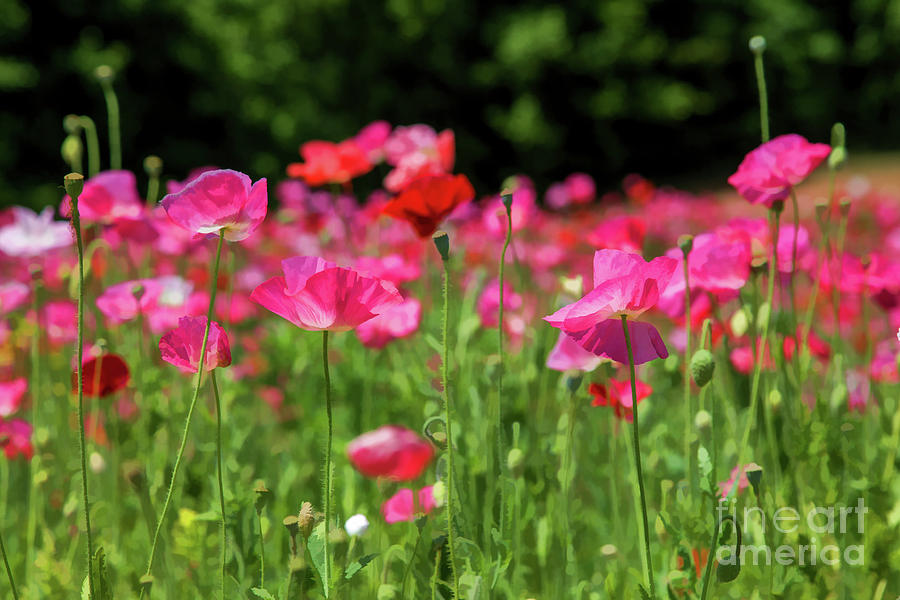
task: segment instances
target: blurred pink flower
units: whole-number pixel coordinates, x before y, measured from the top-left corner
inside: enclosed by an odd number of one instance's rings
[[[428,486],[418,490],[418,503],[414,506],[413,490],[406,488],[402,488],[382,505],[382,513],[387,524],[406,521],[413,521],[417,512],[430,513],[436,506],[433,491],[433,486]]]
[[[13,311],[27,303],[30,295],[30,289],[26,284],[13,280],[0,284],[0,315],[5,315]]]
[[[202,166],[191,170],[183,181],[168,180],[166,184],[166,188],[167,194],[174,194],[184,189],[188,184],[196,179],[201,175],[207,172],[218,170],[218,167],[212,166]]]
[[[622,215],[605,219],[587,234],[587,242],[596,249],[617,249],[627,252],[641,254],[647,227],[643,218],[630,215]]]
[[[78,201],[79,214],[82,221],[88,223],[110,224],[122,219],[136,219],[142,216],[144,207],[137,190],[136,179],[132,172],[123,170],[112,170],[101,172],[85,181],[83,190]],[[67,194],[63,199],[60,209],[63,216],[69,218],[71,214],[71,200]]]
[[[55,300],[47,303],[41,308],[41,325],[45,328],[49,341],[53,344],[65,344],[75,342],[77,338],[77,303],[67,300]],[[93,323],[92,313],[86,313],[86,323]]]
[[[371,123],[362,128],[354,138],[357,145],[363,152],[371,163],[376,164],[382,161],[385,157],[384,146],[391,133],[391,126],[387,121],[379,120]]]
[[[317,257],[293,257],[282,261],[284,277],[274,277],[256,287],[249,298],[258,304],[304,329],[316,331],[344,331],[352,329],[401,302],[402,298],[396,288],[389,282],[360,274],[352,269],[338,267],[333,263]]]
[[[226,241],[240,241],[245,239],[264,221],[267,210],[267,184],[264,178],[251,185],[251,179],[245,174],[228,169],[204,172],[181,190],[162,199],[161,203],[170,218],[183,228],[197,235],[212,234],[224,229]]]
[[[565,332],[584,348],[599,356],[606,356],[621,363],[629,363],[623,328],[619,318],[623,315],[630,317],[627,324],[634,356],[634,363],[638,364],[669,356],[659,332],[652,324],[632,320],[655,305],[668,284],[678,263],[673,258],[659,257],[647,263],[641,256],[616,250],[598,250],[594,256],[594,289],[581,299],[544,318],[547,322]]]
[[[23,397],[27,388],[27,382],[25,378],[18,378],[7,382],[0,382],[0,417],[6,417],[18,411],[21,405]]]
[[[178,367],[183,373],[194,373],[198,371],[204,333],[207,323],[206,317],[182,317],[178,323],[178,327],[162,336],[159,343],[160,354],[163,360]],[[230,347],[227,335],[221,325],[213,321],[210,326],[204,363],[205,370],[209,371],[218,367],[228,367],[231,363],[231,356]]]
[[[559,371],[578,370],[586,372],[592,371],[606,359],[584,349],[564,332],[560,330],[558,340],[548,356],[546,366],[551,369]]]
[[[309,186],[316,187],[329,184],[344,184],[349,182],[353,179],[370,171],[374,166],[368,159],[364,151],[355,140],[351,139],[336,144],[328,141],[315,140],[304,143],[301,147],[300,152],[304,162],[288,164],[287,175],[290,177],[303,179]]]
[[[393,340],[409,336],[418,330],[421,319],[422,304],[416,299],[411,297],[389,308],[383,313],[359,325],[356,329],[356,334],[365,347],[380,349]]]
[[[434,450],[429,443],[415,432],[405,427],[393,425],[385,425],[355,438],[347,445],[347,455],[349,460],[360,473],[369,478],[383,477],[398,481],[410,481],[418,478],[429,464],[434,455]]]
[[[106,288],[96,300],[97,308],[114,324],[129,321],[141,315],[147,316],[150,312],[156,308],[158,300],[162,292],[162,286],[154,279],[142,279],[122,282]]]
[[[400,191],[414,180],[420,177],[446,174],[452,172],[455,156],[455,139],[452,130],[444,130],[439,134],[428,125],[417,125],[397,127],[384,144],[385,160],[395,168],[385,177],[384,186],[388,191],[395,193]]]
[[[762,204],[770,208],[777,201],[786,199],[794,186],[801,182],[829,155],[831,148],[826,144],[809,143],[804,137],[796,134],[789,134],[779,136],[763,144],[748,154],[728,181],[745,199],[754,204]]]
[[[74,239],[68,223],[53,220],[53,209],[49,207],[44,208],[40,213],[36,213],[26,208],[17,206],[12,208],[13,222],[0,227],[0,252],[9,256],[26,257],[40,256],[51,250],[74,245]]]
[[[498,326],[499,295],[500,290],[499,279],[495,278],[484,288],[477,301],[476,308],[479,315],[482,327],[489,328],[493,328]],[[519,310],[523,304],[523,300],[520,294],[515,293],[509,281],[504,281],[504,311],[512,311]]]
[[[728,496],[732,489],[738,476],[739,466],[735,466],[730,473],[730,478],[726,481],[718,484],[722,491],[720,497],[725,498]],[[760,467],[755,463],[746,463],[741,471],[738,486],[738,493],[749,486],[749,482],[746,473],[748,470],[759,469]]]
[[[4,420],[0,417],[0,449],[2,449],[7,459],[12,459],[21,456],[29,461],[33,455],[33,449],[31,441],[33,430],[32,425],[21,419]]]

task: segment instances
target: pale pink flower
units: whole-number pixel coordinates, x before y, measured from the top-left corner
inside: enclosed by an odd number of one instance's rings
[[[74,239],[68,223],[53,220],[53,208],[47,207],[37,214],[26,207],[12,207],[12,213],[15,219],[12,223],[0,227],[0,252],[10,256],[25,257],[40,256],[51,250],[66,247],[74,244]]]

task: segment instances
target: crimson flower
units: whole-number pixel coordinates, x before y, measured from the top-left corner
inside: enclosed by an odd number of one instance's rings
[[[347,448],[348,458],[355,468],[367,477],[383,477],[399,481],[408,481],[418,478],[430,462],[434,453],[432,446],[415,432],[402,426],[387,425],[363,434],[351,441]]]
[[[373,167],[362,147],[354,140],[346,140],[337,144],[329,141],[314,140],[303,144],[300,149],[300,153],[305,162],[288,164],[287,173],[289,177],[302,179],[309,185],[314,187],[329,184],[343,184],[370,171]]]
[[[592,406],[611,406],[616,416],[629,422],[633,422],[633,407],[630,381],[621,381],[610,378],[608,382],[608,387],[598,383],[591,383],[588,390],[593,397]],[[636,388],[638,405],[652,393],[652,386],[638,379]]]
[[[90,397],[104,397],[112,394],[126,387],[130,380],[130,373],[128,367],[123,358],[115,354],[108,353],[95,357],[88,358],[82,363],[83,377],[83,387],[84,395]],[[77,372],[72,372],[72,392],[77,394]]]
[[[420,237],[427,237],[434,233],[442,221],[458,206],[473,199],[475,192],[470,182],[465,176],[461,175],[441,175],[421,177],[413,181],[384,207],[383,212],[392,217],[406,221],[413,226]]]

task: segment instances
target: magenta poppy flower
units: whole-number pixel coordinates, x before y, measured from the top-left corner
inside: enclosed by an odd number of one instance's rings
[[[414,498],[413,491],[408,488],[402,488],[382,505],[382,513],[386,523],[390,524],[394,523],[414,520],[417,513],[429,513],[437,506],[433,493],[433,486],[427,486],[418,491],[418,504],[414,506]]]
[[[28,286],[20,282],[14,280],[0,284],[0,315],[4,315],[17,309],[28,301],[30,294],[30,290]]]
[[[620,317],[624,315],[630,318],[627,322],[634,358],[634,365],[669,356],[668,351],[659,333],[652,324],[633,320],[655,305],[668,284],[678,264],[677,260],[667,257],[659,257],[647,262],[639,255],[608,249],[595,252],[593,269],[594,289],[581,299],[544,318],[547,322],[563,331],[584,348],[599,356],[605,356],[622,363],[629,363],[625,338]]]
[[[178,367],[183,373],[196,373],[199,367],[203,338],[207,322],[206,317],[182,317],[178,322],[178,327],[162,336],[159,343],[159,349],[163,360]],[[204,364],[206,372],[218,367],[225,367],[231,365],[231,356],[230,347],[227,335],[221,325],[214,321],[210,325]]]
[[[789,196],[792,188],[801,182],[829,155],[831,148],[826,144],[809,143],[804,137],[796,134],[788,134],[774,138],[747,154],[735,173],[727,180],[741,196],[753,204],[762,204],[771,208],[775,201],[783,200]]]
[[[386,311],[403,300],[395,286],[386,281],[363,275],[354,270],[337,266],[333,263],[317,257],[293,257],[282,261],[284,277],[274,277],[257,286],[250,295],[251,300],[303,329],[314,331],[347,331]]]
[[[401,191],[413,181],[421,177],[442,175],[452,172],[455,159],[455,136],[451,129],[437,133],[428,125],[419,124],[417,125],[397,127],[384,144],[383,148],[387,162],[395,167],[384,179],[384,188],[393,193]]]
[[[359,325],[355,330],[358,337],[365,347],[379,349],[394,340],[409,336],[416,332],[420,326],[422,308],[420,302],[414,298],[407,298],[400,303],[391,307],[381,314]]]
[[[111,224],[121,219],[137,219],[143,215],[144,206],[137,190],[135,175],[131,171],[119,170],[103,171],[84,182],[84,187],[78,201],[79,214],[82,221],[89,223]],[[71,215],[71,199],[66,194],[60,208],[62,215],[68,219]]]
[[[97,307],[111,322],[116,324],[132,320],[141,315],[147,315],[155,308],[162,290],[160,284],[153,279],[142,279],[122,282],[105,289],[101,295],[97,297],[96,303]]]
[[[54,344],[65,344],[75,342],[77,338],[77,304],[68,300],[55,300],[47,303],[41,309],[41,324],[45,329],[49,341]],[[86,322],[89,326],[94,322],[92,313],[86,313]]]
[[[489,328],[498,327],[499,315],[500,293],[499,279],[494,278],[484,289],[478,299],[476,305],[476,309],[479,315],[482,327]],[[523,304],[523,300],[520,294],[515,293],[512,286],[508,280],[503,285],[504,296],[503,301],[504,307],[504,311],[512,311],[519,310]]]
[[[23,457],[27,460],[33,456],[33,448],[31,440],[33,429],[31,424],[21,419],[4,420],[0,417],[0,449],[2,449],[7,459],[13,459],[19,456]]]
[[[558,340],[548,356],[546,366],[551,369],[561,371],[577,370],[587,372],[592,371],[606,359],[584,349],[564,332],[560,330]]]
[[[41,213],[36,213],[25,207],[12,207],[13,222],[0,226],[0,252],[9,256],[28,257],[40,256],[51,250],[65,247],[75,244],[68,222],[53,220],[53,209],[49,207],[45,208]]]
[[[386,121],[375,121],[362,128],[354,138],[357,145],[363,152],[371,163],[375,164],[384,160],[384,145],[391,133],[391,125]]]
[[[626,252],[641,253],[647,228],[644,218],[628,215],[621,215],[604,220],[589,232],[586,239],[589,244],[598,249],[607,248],[618,249]]]
[[[196,179],[204,173],[217,170],[218,168],[214,166],[203,166],[192,169],[184,180],[180,181],[169,180],[166,184],[166,188],[167,194],[174,194],[184,189],[188,184]]]
[[[592,177],[585,173],[576,172],[571,174],[564,180],[563,184],[565,187],[568,198],[571,203],[578,205],[588,204],[594,200],[596,196],[596,188],[595,183]]]
[[[264,220],[267,210],[267,183],[264,177],[253,184],[247,175],[233,170],[223,169],[203,173],[189,183],[181,190],[162,199],[161,203],[171,220],[196,235],[212,234],[224,230],[224,238],[229,241],[240,241],[246,239]]]
[[[347,454],[350,461],[359,472],[368,477],[383,477],[398,481],[410,481],[418,478],[429,464],[434,454],[432,446],[415,432],[402,426],[386,425],[375,430],[362,434],[350,442],[347,448]]]
[[[21,406],[23,396],[27,388],[27,382],[25,378],[18,378],[11,381],[5,382],[0,382],[0,417],[6,417],[18,411]]]

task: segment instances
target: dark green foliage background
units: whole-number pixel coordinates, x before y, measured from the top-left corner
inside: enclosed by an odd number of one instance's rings
[[[636,0],[577,1],[566,3],[458,0],[139,0],[0,0],[0,204],[58,202],[57,183],[65,168],[59,154],[65,113],[93,115],[106,141],[105,109],[99,87],[90,75],[97,65],[107,63],[120,72],[116,85],[121,100],[125,167],[139,171],[143,156],[154,153],[164,157],[167,175],[182,177],[193,165],[216,164],[278,179],[304,139],[343,139],[371,120],[383,118],[395,124],[422,122],[457,131],[458,169],[470,175],[481,192],[493,191],[509,173],[530,173],[541,188],[577,169],[594,174],[603,190],[614,186],[625,173],[636,171],[669,182],[687,176],[724,176],[758,140],[756,91],[747,41],[752,34],[765,34],[774,133],[795,131],[822,142],[834,120],[847,121],[852,149],[896,149],[900,125],[892,108],[900,94],[900,2],[893,0],[811,3],[795,0],[688,1]]]

